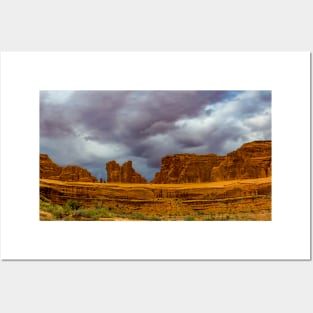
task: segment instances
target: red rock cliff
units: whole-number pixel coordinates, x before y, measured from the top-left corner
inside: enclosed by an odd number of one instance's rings
[[[147,183],[146,179],[139,174],[133,169],[132,165],[132,161],[129,161],[125,162],[121,167],[115,160],[111,161],[106,164],[107,176],[107,180],[110,184],[110,182],[132,183]]]
[[[59,179],[59,175],[60,175],[62,171],[62,167],[59,166],[51,160],[47,154],[40,154],[40,178],[44,178],[55,179],[55,180]]]
[[[159,173],[157,173],[151,183],[195,183],[206,182],[211,181],[211,172],[213,167],[218,165],[225,158],[214,154],[203,155],[189,154],[176,154],[171,156],[167,156],[162,159],[161,169]]]
[[[225,159],[217,166],[212,169],[212,181],[217,181],[239,179],[258,178],[262,178],[266,177],[271,176],[271,141],[254,141],[243,145],[238,149],[226,155]]]
[[[97,178],[91,175],[89,171],[83,168],[76,166],[71,165],[64,167],[59,166],[51,160],[47,154],[40,154],[40,178],[57,180],[66,181],[90,182],[97,182]]]
[[[151,183],[194,183],[216,181],[240,179],[253,178],[261,178],[271,176],[271,141],[255,141],[243,145],[241,148],[224,156],[218,156],[214,154],[201,155],[191,154],[179,154],[163,157],[160,172],[157,173]]]
[[[107,163],[106,162],[107,177],[107,181],[108,183],[113,182],[120,182],[121,180],[121,169],[119,164],[114,160]]]

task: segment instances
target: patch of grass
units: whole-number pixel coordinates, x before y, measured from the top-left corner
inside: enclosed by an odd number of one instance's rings
[[[246,220],[256,220],[257,218],[261,220],[270,220],[271,216],[269,214],[272,209],[257,210],[253,207],[249,208],[248,212],[237,211],[231,208],[226,212],[210,212],[199,210],[191,212],[181,212],[177,215],[172,212],[168,212],[163,215],[156,213],[143,212],[137,211],[135,212],[128,209],[122,210],[115,210],[114,208],[97,205],[91,208],[82,206],[79,202],[72,200],[62,205],[55,204],[45,199],[40,199],[40,220],[45,221],[61,220],[65,221],[86,220],[92,221],[101,220],[117,220],[150,221],[169,221],[167,220],[176,221],[223,221]]]
[[[40,211],[42,211],[50,213],[52,215],[52,219],[60,220],[61,219],[65,216],[65,213],[62,207],[62,206],[41,200],[40,201]]]
[[[117,214],[116,217],[124,218],[132,220],[136,220],[153,221],[161,221],[161,218],[157,216],[152,216],[143,214],[143,213],[136,212],[134,213],[129,213],[121,214]]]
[[[113,217],[111,213],[109,212],[108,208],[97,208],[93,209],[80,209],[74,212],[73,213],[72,215],[74,219],[79,218],[85,218],[93,220],[97,220],[100,218],[108,218]]]
[[[66,221],[81,220],[98,220],[104,218],[123,218],[133,220],[151,220],[156,221],[161,220],[159,217],[146,215],[138,212],[132,213],[114,213],[111,207],[103,207],[97,206],[93,208],[85,208],[78,202],[73,200],[69,200],[66,204],[62,205],[53,204],[53,203],[41,200],[40,201],[40,220],[62,220]]]
[[[196,219],[192,216],[187,216],[183,219],[186,221],[193,221]]]

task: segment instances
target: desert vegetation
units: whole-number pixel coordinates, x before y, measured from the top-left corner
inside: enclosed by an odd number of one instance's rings
[[[171,200],[170,204],[163,201],[161,206],[141,207],[136,207],[119,204],[115,204],[115,206],[98,205],[92,206],[85,206],[77,200],[68,200],[64,205],[53,203],[47,199],[40,199],[40,220],[45,221],[57,220],[70,221],[74,220],[89,221],[131,220],[136,221],[140,220],[145,221],[160,221],[164,220],[169,221],[234,221],[271,220],[271,195],[261,195],[254,198],[239,198],[213,201],[204,205],[199,201],[196,206],[192,206],[187,210],[178,199]]]
[[[80,220],[90,221],[109,220],[144,220],[161,221],[160,217],[154,216],[145,215],[141,213],[137,212],[131,213],[120,213],[114,212],[113,208],[108,207],[104,207],[98,206],[90,208],[85,207],[81,205],[81,203],[75,200],[68,200],[66,204],[62,205],[55,204],[46,200],[40,200],[40,220],[46,221],[61,220],[65,221]]]

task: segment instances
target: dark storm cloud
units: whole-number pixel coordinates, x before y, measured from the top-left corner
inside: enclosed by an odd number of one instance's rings
[[[79,91],[74,93],[70,100],[72,104],[69,109],[73,111],[71,115],[75,122],[82,125],[91,132],[90,136],[100,135],[104,139],[120,139],[145,138],[147,134],[151,135],[159,133],[159,131],[166,132],[174,126],[171,124],[182,117],[190,117],[197,116],[204,107],[209,104],[213,104],[235,94],[228,95],[225,91],[216,91],[212,92],[204,91],[147,91],[143,92],[125,91],[121,92],[109,91],[105,92],[99,91],[87,92],[89,91]]]
[[[64,110],[60,107],[56,106],[52,106],[40,105],[40,128],[41,136],[45,137],[49,137],[56,138],[66,136],[73,135],[74,133],[71,123],[64,114]]]
[[[193,136],[183,136],[177,139],[178,143],[187,148],[198,147],[203,145],[203,140],[198,135],[194,134]]]
[[[171,122],[161,121],[154,121],[152,124],[147,126],[142,132],[143,135],[146,136],[150,136],[154,134],[161,134],[165,133],[171,129],[175,128],[174,127],[174,126]]]
[[[234,97],[234,93],[229,94],[224,91],[147,91],[143,92],[125,91],[76,91],[67,99],[66,103],[52,103],[51,95],[47,96],[45,92],[41,92],[41,131],[44,136],[51,137],[73,133],[74,127],[79,135],[79,129],[83,128],[85,138],[88,139],[129,141],[133,139],[144,138],[160,132],[166,132],[174,127],[173,123],[182,117],[192,117],[197,116],[204,107],[209,104],[213,104],[229,97]]]
[[[141,166],[147,179],[151,179],[163,156],[168,154],[179,153],[214,153],[223,154],[229,152],[231,148],[236,148],[246,141],[260,139],[269,139],[271,124],[271,91],[73,91],[42,91],[40,95],[40,122],[41,150],[50,151],[61,158],[61,152],[57,152],[58,148],[62,150],[63,159],[68,158],[80,164],[86,164],[98,175],[104,176],[100,168],[105,166],[105,162],[111,159],[115,159],[121,162],[130,159],[134,160],[135,167]]]

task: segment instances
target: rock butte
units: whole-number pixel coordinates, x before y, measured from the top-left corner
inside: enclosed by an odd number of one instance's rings
[[[64,181],[88,182],[97,182],[97,178],[91,175],[89,171],[85,169],[78,166],[71,165],[64,167],[59,166],[51,160],[47,154],[40,154],[40,179],[48,179]]]
[[[108,183],[147,183],[146,179],[139,174],[133,169],[132,165],[132,161],[128,161],[126,162],[121,166],[114,160],[109,162],[106,165],[107,175],[107,179]]]

